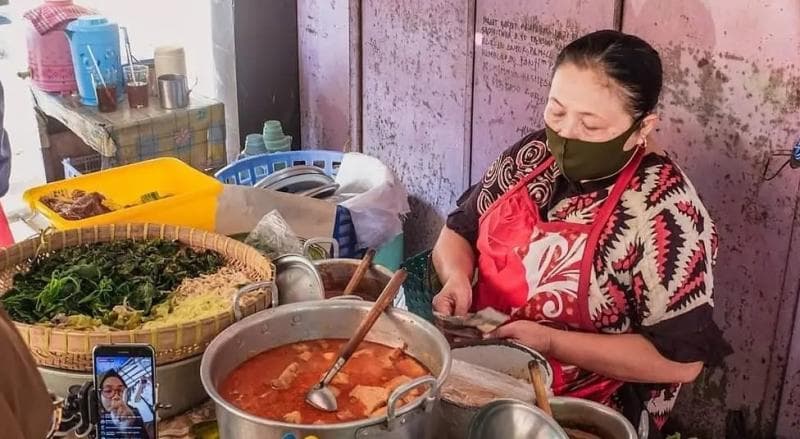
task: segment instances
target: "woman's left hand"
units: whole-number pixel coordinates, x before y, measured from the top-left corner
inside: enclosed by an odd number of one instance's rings
[[[524,320],[518,320],[501,326],[492,332],[486,335],[486,338],[500,338],[512,340],[529,347],[544,355],[550,354],[552,339],[557,330],[532,321]]]

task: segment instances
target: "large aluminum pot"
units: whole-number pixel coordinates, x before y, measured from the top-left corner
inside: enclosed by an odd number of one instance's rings
[[[329,298],[341,295],[361,261],[357,259],[340,259],[327,259],[315,261],[314,262],[325,289],[325,297]],[[393,274],[389,269],[379,265],[373,265],[366,273],[353,294],[357,295],[369,301],[376,301],[383,289],[389,282]]]
[[[299,439],[311,435],[321,439],[346,439],[365,438],[410,439],[434,437],[435,418],[433,410],[438,401],[439,390],[448,375],[451,362],[449,345],[443,336],[434,326],[423,319],[408,312],[392,308],[380,317],[368,335],[366,340],[390,346],[407,345],[406,351],[426,366],[434,376],[421,378],[397,389],[390,395],[387,413],[384,417],[330,425],[291,424],[257,417],[240,410],[222,398],[217,390],[222,381],[241,363],[259,353],[285,344],[323,338],[349,338],[370,309],[371,303],[346,300],[329,300],[294,303],[254,314],[227,328],[212,341],[204,353],[201,366],[201,379],[204,387],[215,403],[221,439],[257,438],[262,439],[280,439],[294,435]],[[418,386],[426,386],[424,397],[407,406],[396,408],[396,402],[406,393]]]
[[[638,439],[639,436],[631,423],[619,412],[596,402],[582,399],[567,397],[552,397],[550,402],[554,417],[558,423],[564,427],[585,430],[606,439]]]

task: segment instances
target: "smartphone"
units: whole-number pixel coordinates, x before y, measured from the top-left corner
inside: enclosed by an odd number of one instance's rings
[[[94,384],[97,394],[97,439],[157,439],[156,402],[155,354],[152,346],[139,344],[97,345],[93,351],[93,366]]]

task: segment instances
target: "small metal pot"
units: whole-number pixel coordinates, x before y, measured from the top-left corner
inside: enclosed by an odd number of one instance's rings
[[[640,438],[632,424],[620,413],[604,405],[589,400],[567,397],[552,397],[550,401],[554,419],[563,427],[574,428],[595,434],[605,439],[635,439]]]
[[[367,340],[390,346],[408,345],[406,351],[429,369],[434,377],[422,377],[396,389],[390,396],[386,416],[330,425],[293,424],[261,418],[242,411],[221,397],[217,389],[222,382],[238,365],[257,354],[273,348],[295,342],[328,338],[350,338],[371,307],[372,303],[345,300],[303,302],[281,306],[252,315],[227,328],[210,343],[203,356],[200,373],[203,386],[215,403],[221,439],[247,438],[276,439],[291,437],[303,438],[312,435],[320,439],[347,439],[366,438],[403,439],[432,438],[434,433],[434,408],[438,401],[439,389],[449,373],[451,363],[449,345],[443,336],[432,324],[417,316],[402,310],[390,309],[381,315],[367,336]],[[406,393],[419,386],[427,387],[425,396],[408,405],[396,410],[396,402]]]
[[[331,298],[341,295],[360,263],[360,260],[354,259],[327,259],[314,262],[325,289],[325,298]],[[382,266],[377,265],[373,265],[366,273],[364,277],[357,287],[354,294],[359,296],[366,300],[372,301],[376,301],[378,297],[384,288],[389,282],[393,274],[390,270]]]
[[[188,86],[188,81],[186,75],[170,74],[166,74],[158,77],[158,87],[161,107],[165,109],[175,109],[184,108],[189,105],[189,98],[191,91]]]

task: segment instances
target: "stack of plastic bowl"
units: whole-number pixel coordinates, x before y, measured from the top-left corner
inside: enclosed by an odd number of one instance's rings
[[[268,153],[291,151],[292,136],[285,135],[280,121],[274,120],[269,120],[264,123],[263,132],[263,141]]]

